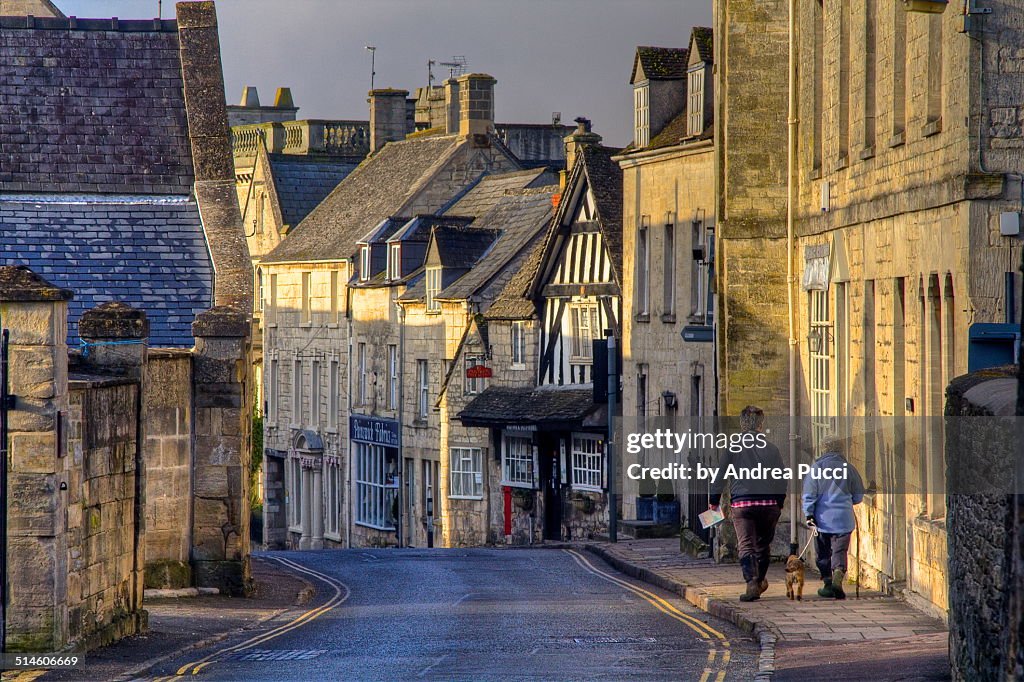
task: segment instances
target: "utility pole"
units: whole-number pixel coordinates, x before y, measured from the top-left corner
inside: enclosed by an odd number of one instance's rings
[[[615,440],[615,420],[617,396],[619,384],[617,362],[617,351],[614,330],[607,330],[608,371],[607,394],[608,418],[608,433],[606,445],[607,451],[609,514],[609,540],[613,543],[617,543],[617,510]]]
[[[371,52],[371,81],[370,90],[374,90],[375,76],[375,56],[376,46],[366,45],[365,49]]]

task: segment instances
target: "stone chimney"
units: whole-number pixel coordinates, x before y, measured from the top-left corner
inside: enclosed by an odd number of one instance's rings
[[[459,111],[459,128],[458,133],[463,136],[484,135],[494,131],[494,86],[497,80],[486,74],[468,74],[458,77]]]
[[[252,108],[256,108],[260,107],[260,101],[257,88],[254,86],[244,86],[242,96],[239,106]]]
[[[571,172],[579,154],[585,147],[599,144],[603,138],[599,135],[592,132],[592,125],[590,120],[584,117],[579,117],[575,119],[577,126],[575,131],[563,139],[565,148],[566,166],[566,173]]]
[[[445,81],[444,88],[445,102],[444,106],[445,114],[445,133],[451,135],[458,134],[459,130],[460,107],[459,90],[459,82],[454,78]]]
[[[401,140],[410,132],[407,127],[407,109],[406,100],[409,93],[406,89],[374,89],[369,93],[370,113],[370,152],[374,153],[384,146],[387,142]]]
[[[291,109],[296,108],[294,102],[290,88],[282,87],[277,89],[274,106],[276,108],[284,108]]]

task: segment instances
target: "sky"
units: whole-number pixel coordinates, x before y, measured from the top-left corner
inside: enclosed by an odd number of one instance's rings
[[[301,118],[367,119],[366,93],[370,83],[370,54],[364,46],[376,46],[376,86],[413,90],[426,84],[428,59],[441,63],[458,54],[467,57],[470,72],[487,72],[496,78],[496,117],[499,122],[547,123],[557,110],[566,124],[578,116],[588,116],[607,145],[624,146],[632,135],[632,102],[629,81],[635,45],[685,47],[692,25],[711,26],[711,0],[217,0],[228,104],[238,104],[244,85],[257,85],[262,104],[272,104],[277,87],[290,86]],[[54,0],[65,14],[86,17],[152,18],[157,14],[157,0]],[[173,17],[174,0],[163,0],[163,17]],[[436,65],[438,80],[448,75],[448,70]]]

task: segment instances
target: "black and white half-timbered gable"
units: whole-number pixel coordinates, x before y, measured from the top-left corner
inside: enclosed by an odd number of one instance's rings
[[[543,262],[533,286],[533,297],[542,321],[537,383],[542,386],[564,386],[592,384],[594,379],[594,340],[605,338],[608,329],[620,338],[621,304],[622,240],[621,236],[622,170],[610,157],[619,151],[594,144],[582,147],[570,174],[559,207],[548,234]]]

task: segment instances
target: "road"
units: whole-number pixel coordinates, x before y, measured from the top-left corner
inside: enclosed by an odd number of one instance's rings
[[[305,608],[282,616],[257,634],[248,633],[152,669],[146,680],[184,679],[219,681],[358,680],[752,680],[758,652],[749,636],[686,605],[678,597],[624,577],[590,555],[563,550],[533,549],[417,550],[413,549],[270,553],[263,555],[302,573],[317,587],[317,597]]]

